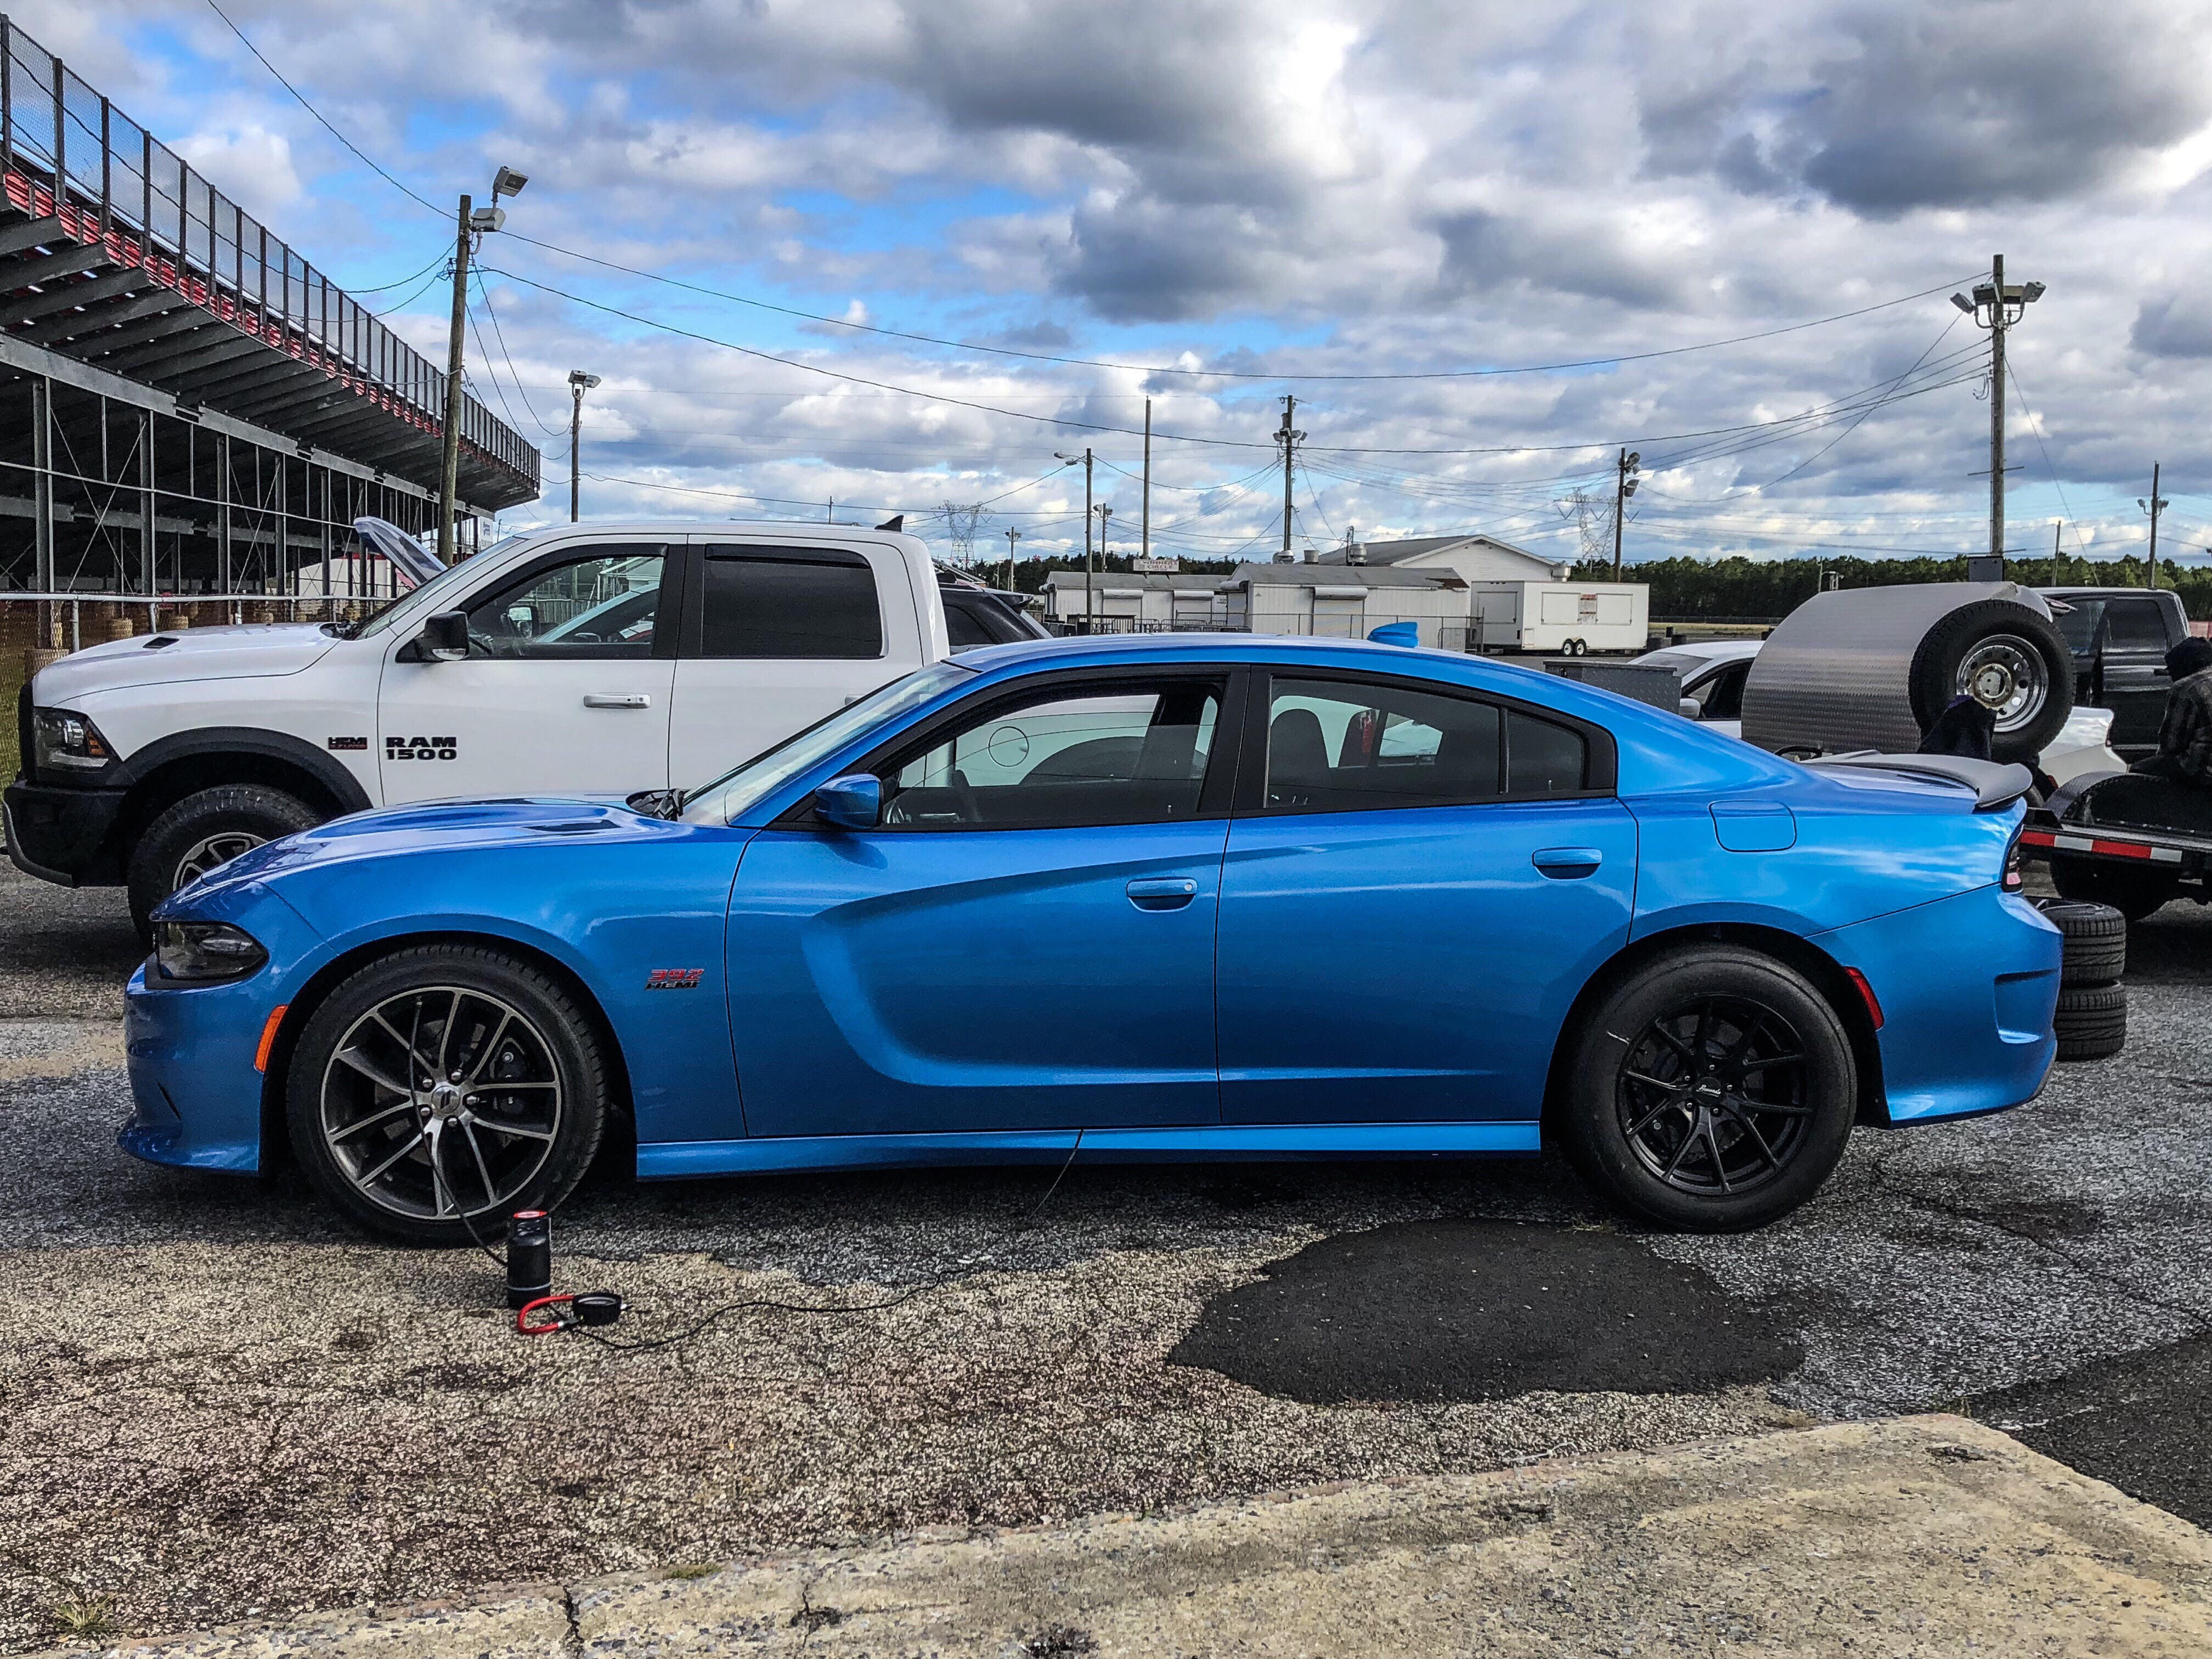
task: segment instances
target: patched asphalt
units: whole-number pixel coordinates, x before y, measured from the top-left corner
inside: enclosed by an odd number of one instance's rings
[[[1267,1393],[1317,1405],[1363,1401],[1462,1401],[1505,1399],[1538,1390],[1695,1393],[1779,1379],[1798,1367],[1804,1352],[1771,1310],[1729,1294],[1700,1268],[1656,1258],[1637,1240],[1610,1231],[1547,1224],[1457,1221],[1410,1223],[1324,1240],[1264,1268],[1259,1279],[1217,1297],[1169,1356],[1170,1363],[1209,1368]]]
[[[1075,1169],[1031,1226],[1051,1170],[945,1171],[644,1186],[604,1165],[555,1224],[564,1279],[602,1279],[633,1294],[635,1334],[665,1332],[723,1297],[771,1285],[799,1300],[878,1285],[921,1288],[892,1318],[818,1323],[751,1316],[660,1360],[593,1368],[565,1349],[550,1395],[497,1326],[496,1280],[481,1258],[398,1251],[362,1240],[285,1175],[265,1182],[152,1169],[121,1155],[120,980],[139,957],[116,893],[68,893],[0,871],[0,1279],[16,1285],[14,1353],[0,1379],[1,1544],[106,1584],[159,1623],[211,1623],[249,1595],[272,1607],[442,1592],[478,1577],[608,1568],[944,1521],[994,1523],[1363,1476],[1486,1468],[1553,1448],[1651,1444],[1773,1420],[1973,1408],[2051,1455],[2201,1520],[2212,1454],[2202,1407],[2212,1317],[2212,1059],[2202,999],[2212,966],[2212,912],[2177,904],[2132,931],[2130,1045],[2117,1060],[2059,1068],[2041,1101],[1989,1120],[1856,1135],[1843,1169],[1814,1204],[1761,1233],[1721,1239],[1655,1235],[1611,1218],[1556,1161]],[[143,1477],[100,1462],[130,1435],[149,1436],[193,1475],[161,1480],[161,1515],[133,1513]],[[201,1302],[227,1311],[126,1366],[138,1297],[191,1320]],[[286,1491],[258,1474],[342,1454],[356,1470]],[[318,1557],[302,1543],[342,1510],[361,1545]],[[35,1638],[34,1614],[0,1606],[0,1649]],[[568,1447],[532,1478],[532,1435]],[[223,1544],[269,1524],[270,1549]],[[505,1504],[530,1522],[490,1534]],[[979,1275],[930,1288],[983,1256]]]

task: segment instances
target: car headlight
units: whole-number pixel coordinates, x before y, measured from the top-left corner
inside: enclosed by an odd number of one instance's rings
[[[68,710],[40,708],[33,710],[33,723],[35,767],[41,770],[49,768],[82,772],[99,772],[112,763],[115,754],[87,716]]]
[[[155,963],[162,977],[173,981],[207,983],[241,978],[252,973],[268,960],[264,947],[243,930],[227,923],[182,921],[157,921],[154,924]]]

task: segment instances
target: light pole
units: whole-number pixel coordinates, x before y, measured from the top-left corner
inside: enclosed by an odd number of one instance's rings
[[[466,289],[470,259],[475,236],[501,229],[506,215],[499,204],[501,198],[518,195],[527,184],[526,176],[502,165],[495,178],[491,206],[474,210],[471,196],[465,194],[459,198],[455,261],[453,265],[447,372],[441,434],[437,555],[441,563],[449,566],[457,562],[454,530],[459,430],[463,405],[462,383]]]
[[[578,522],[580,515],[580,406],[585,392],[601,384],[601,377],[573,368],[567,378],[572,392],[571,452],[570,461],[571,480],[571,523]]]
[[[2145,511],[2149,520],[2149,538],[2145,586],[2154,588],[2156,585],[2157,533],[2159,516],[2170,503],[2158,495],[2161,464],[2154,463],[2152,494],[2148,499],[2138,498],[2139,507]]]
[[[1100,503],[1093,509],[1099,520],[1098,541],[1098,553],[1096,562],[1102,574],[1106,560],[1110,520],[1114,509],[1110,504]],[[1097,631],[1097,623],[1094,619],[1091,624],[1091,631]]]
[[[1087,446],[1080,459],[1085,469],[1085,604],[1084,633],[1088,634],[1093,630],[1093,591],[1096,564],[1091,532],[1094,455],[1091,448]],[[1078,459],[1055,451],[1054,458],[1073,465]]]
[[[1640,453],[1622,448],[1617,465],[1616,496],[1613,542],[1613,579],[1617,584],[1622,578],[1622,538],[1626,501],[1635,494],[1640,481],[1637,475],[1640,468]]]
[[[1990,534],[1990,555],[2002,560],[2004,550],[2004,505],[2005,340],[2008,328],[2021,320],[2027,307],[2045,293],[2045,285],[2039,282],[2009,286],[2005,283],[2003,255],[1993,255],[1991,280],[1974,286],[1971,295],[1954,294],[1952,303],[1991,334]]]
[[[1006,592],[1017,592],[1015,576],[1016,545],[1022,533],[1016,528],[1009,527],[1004,533],[1008,540],[1009,547],[1007,571]]]

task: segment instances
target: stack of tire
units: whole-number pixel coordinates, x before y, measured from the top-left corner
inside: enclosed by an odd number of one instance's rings
[[[2121,1052],[2126,1039],[2126,988],[2121,981],[2126,962],[2127,920],[2119,910],[2102,903],[2062,898],[2039,901],[2044,917],[2059,928],[2063,939],[2062,979],[2054,1023],[2059,1061],[2101,1060]]]

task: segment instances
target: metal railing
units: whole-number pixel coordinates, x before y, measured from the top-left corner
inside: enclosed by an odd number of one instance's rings
[[[7,19],[0,15],[0,176],[9,203],[35,219],[55,218],[69,240],[100,247],[106,263],[137,270],[271,347],[330,374],[356,394],[428,434],[441,431],[446,376],[362,306]],[[473,398],[465,398],[460,441],[496,464],[538,484],[540,453]]]

